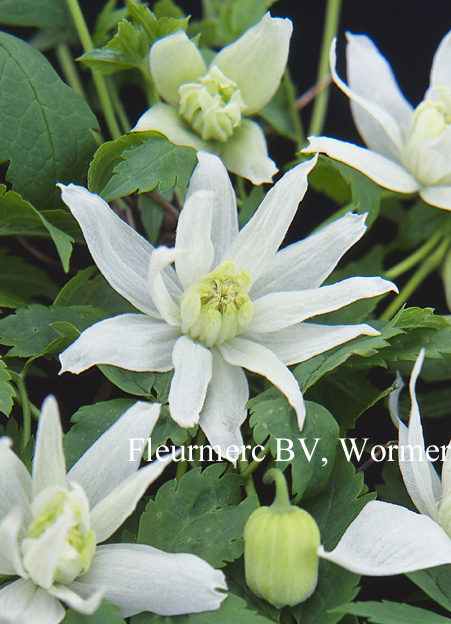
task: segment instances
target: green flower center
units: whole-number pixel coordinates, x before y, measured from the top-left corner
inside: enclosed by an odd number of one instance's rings
[[[179,113],[204,140],[214,140],[225,142],[232,136],[236,127],[240,124],[242,111],[245,107],[245,103],[242,97],[241,92],[236,83],[225,76],[217,66],[213,65],[206,75],[198,78],[196,82],[183,84],[179,88],[180,102]]]
[[[251,284],[251,277],[249,272],[243,270],[240,274],[236,274],[234,262],[224,261],[214,271],[206,275],[184,292],[180,300],[182,323],[181,331],[193,339],[204,342],[207,347],[220,344],[242,332],[251,323],[253,316],[253,304],[248,295]]]

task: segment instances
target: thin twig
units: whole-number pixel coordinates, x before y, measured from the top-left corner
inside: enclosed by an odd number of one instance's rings
[[[150,191],[145,194],[149,197],[164,208],[169,214],[175,218],[176,222],[178,221],[180,211],[175,206],[165,199],[160,195],[154,191]]]
[[[315,84],[311,87],[298,98],[295,103],[296,107],[299,111],[303,109],[331,84],[332,81],[330,73],[327,74]]]
[[[62,268],[61,264],[57,261],[47,256],[40,251],[29,243],[25,238],[21,237],[16,237],[16,240],[30,253],[39,260],[49,265],[56,267],[60,270]],[[68,273],[74,274],[78,273],[78,269],[72,268],[74,267],[69,267]]]
[[[369,466],[373,464],[375,460],[371,456],[363,465],[356,469],[356,473],[362,471],[366,470]],[[389,445],[393,444],[397,444],[399,440],[391,440],[386,443],[383,447],[385,450]],[[379,449],[375,454],[376,458],[380,456],[382,452],[382,449]]]

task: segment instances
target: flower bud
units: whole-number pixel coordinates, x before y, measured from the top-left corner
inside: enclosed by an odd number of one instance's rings
[[[276,497],[272,506],[259,508],[250,515],[244,531],[245,549],[245,573],[247,585],[259,597],[265,599],[276,607],[293,606],[309,598],[316,588],[319,558],[317,552],[320,542],[319,528],[312,516],[304,510],[290,504],[285,478],[280,470],[272,469],[267,476],[267,480],[276,480]]]

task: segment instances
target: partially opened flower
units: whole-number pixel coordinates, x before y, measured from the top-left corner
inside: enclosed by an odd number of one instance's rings
[[[377,331],[365,324],[337,326],[305,323],[305,319],[337,309],[358,299],[380,295],[395,288],[392,283],[377,277],[354,277],[335,284],[318,288],[350,246],[363,236],[365,216],[348,214],[305,240],[277,252],[307,188],[307,176],[316,159],[301,164],[288,171],[269,192],[250,221],[239,232],[235,194],[225,169],[218,157],[205,153],[198,153],[199,163],[191,179],[186,201],[178,222],[175,248],[154,248],[120,219],[101,198],[80,187],[61,185],[63,199],[79,222],[95,262],[112,287],[140,310],[141,314],[125,314],[102,321],[87,329],[60,357],[63,371],[78,373],[96,364],[109,364],[135,371],[174,371],[169,396],[171,417],[182,427],[192,427],[199,422],[211,444],[225,449],[232,445],[242,446],[240,427],[246,416],[245,406],[250,394],[243,368],[264,376],[282,392],[296,411],[300,430],[304,424],[305,408],[299,385],[287,366],[303,361],[362,334],[377,335]]]
[[[376,501],[368,503],[348,528],[335,549],[327,553],[320,547],[319,555],[358,574],[380,576],[400,574],[451,563],[451,452],[448,448],[442,470],[442,480],[437,474],[425,451],[423,433],[418,405],[415,394],[415,386],[424,358],[423,350],[416,361],[410,380],[411,410],[408,428],[399,418],[397,404],[399,389],[392,394],[391,401],[392,418],[399,429],[399,464],[407,490],[419,514],[397,505]]]
[[[368,149],[327,137],[309,137],[310,146],[304,152],[324,152],[331,157],[359,170],[381,186],[402,193],[419,193],[423,201],[440,208],[451,209],[451,31],[442,40],[434,56],[430,77],[430,85],[422,102],[414,109],[401,92],[388,62],[381,54],[371,39],[364,35],[347,34],[347,74],[349,86],[344,83],[336,73],[335,39],[332,44],[330,54],[331,71],[334,81],[351,100],[351,108],[355,123]]]
[[[257,24],[245,32],[238,40],[222,49],[207,66],[200,51],[182,29],[155,42],[150,51],[150,70],[157,92],[167,103],[158,103],[152,106],[138,121],[132,131],[156,130],[161,132],[177,145],[184,145],[218,154],[229,170],[258,184],[271,181],[277,170],[273,161],[268,157],[265,137],[259,125],[248,118],[262,109],[272,98],[278,87],[287,63],[292,24],[288,19],[273,18],[267,13]]]
[[[157,461],[138,471],[139,460],[129,461],[128,437],[148,438],[159,416],[159,404],[137,403],[131,408],[91,446],[66,475],[61,426],[57,405],[54,397],[48,397],[43,405],[39,423],[31,477],[24,465],[11,449],[11,439],[0,437],[0,575],[21,577],[0,590],[0,621],[10,624],[57,624],[63,620],[66,612],[60,601],[84,614],[92,614],[99,606],[103,598],[119,607],[123,617],[149,611],[162,615],[173,615],[217,609],[226,595],[217,590],[226,588],[223,574],[198,557],[190,554],[168,554],[146,545],[128,544],[95,545],[109,538],[132,512],[148,487],[163,471],[170,460]]]

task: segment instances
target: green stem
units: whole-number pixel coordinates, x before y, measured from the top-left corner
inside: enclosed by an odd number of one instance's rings
[[[282,471],[276,468],[271,468],[265,475],[263,479],[263,483],[267,484],[275,481],[276,485],[276,492],[275,499],[272,505],[272,509],[278,511],[285,511],[291,506],[291,502],[285,477]]]
[[[427,257],[402,289],[398,296],[397,296],[380,316],[380,320],[390,320],[399,310],[418,287],[428,276],[433,271],[440,266],[451,242],[448,237],[442,243],[431,255]]]
[[[31,412],[31,417],[38,423],[40,415],[40,410],[33,404],[28,400],[28,404]],[[21,376],[16,373],[11,372],[10,370],[10,374],[18,387],[20,382],[16,381]],[[21,396],[20,391],[16,398],[17,403],[23,408],[23,400]]]
[[[131,125],[127,115],[118,94],[118,92],[114,85],[112,85],[110,80],[110,93],[113,106],[117,116],[121,125],[123,134],[127,134],[131,129]]]
[[[121,132],[117,123],[107,86],[104,76],[97,70],[91,68],[93,79],[109,131],[113,139],[115,139],[121,136]],[[75,24],[76,30],[85,52],[89,52],[94,48],[93,43],[81,10],[77,0],[67,0],[67,4],[69,8]]]
[[[22,374],[15,376],[15,379],[19,393],[20,399],[22,405],[23,417],[23,427],[21,445],[21,450],[24,450],[31,436],[31,409],[26,390],[25,385],[24,378]]]
[[[436,246],[443,236],[443,232],[437,231],[435,234],[412,254],[396,265],[384,273],[383,277],[390,280],[395,279],[409,270],[429,254]]]
[[[244,180],[241,176],[237,175],[236,178],[236,187],[239,198],[243,201],[247,198],[247,194],[246,193]]]
[[[297,151],[301,149],[305,146],[306,142],[302,123],[300,113],[296,106],[296,97],[294,88],[288,68],[285,71],[283,82],[288,101],[291,105],[290,107],[291,117],[296,136]]]
[[[257,497],[257,492],[255,486],[252,476],[252,473],[246,478],[245,491],[247,496],[251,496],[256,495]],[[249,465],[248,460],[238,460],[238,467],[241,475],[245,472]]]
[[[321,80],[329,71],[329,51],[332,39],[337,33],[341,9],[342,0],[328,0],[326,14],[320,58],[318,67],[317,80]],[[327,111],[329,96],[329,87],[320,92],[315,101],[312,117],[309,130],[309,135],[320,135],[323,128]]]
[[[86,94],[75,64],[67,44],[61,43],[56,46],[56,55],[67,83],[73,89],[82,97],[87,100]]]
[[[270,440],[268,439],[262,451],[257,455],[257,459],[253,460],[245,469],[241,471],[241,475],[246,478],[253,474],[254,471],[259,467],[262,460],[268,453],[270,449]]]

